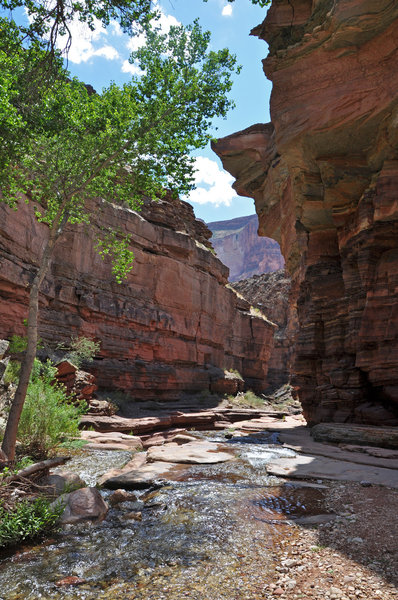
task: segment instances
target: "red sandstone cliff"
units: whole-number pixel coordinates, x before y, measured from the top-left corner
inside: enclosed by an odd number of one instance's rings
[[[297,297],[299,326],[296,348],[295,378],[306,418],[311,422],[332,420],[398,424],[398,12],[398,2],[383,0],[273,0],[265,21],[252,32],[269,43],[269,55],[264,62],[264,71],[273,84],[271,100],[271,123],[253,127],[218,141],[215,148],[224,165],[236,178],[234,186],[239,194],[254,197],[262,235],[273,237],[280,243]]]
[[[220,375],[220,369],[237,369],[243,376],[248,387],[259,390],[264,389],[268,358],[272,344],[273,326],[265,320],[249,314],[250,305],[225,286],[229,270],[210,252],[208,239],[211,234],[205,225],[195,219],[192,208],[186,203],[169,199],[145,206],[141,214],[112,205],[99,205],[98,224],[114,227],[131,234],[135,263],[126,283],[118,286],[111,274],[110,265],[101,261],[95,251],[92,236],[82,225],[70,228],[58,243],[49,275],[43,284],[40,305],[40,335],[46,341],[52,343],[68,341],[72,335],[84,335],[101,341],[101,352],[93,367],[100,387],[124,389],[137,398],[177,399],[181,393],[208,389],[212,378]],[[22,204],[16,213],[0,203],[0,338],[16,333],[24,334],[22,322],[26,315],[27,285],[33,274],[47,234],[46,226],[35,222],[30,205]]]
[[[212,233],[211,242],[219,259],[230,269],[230,282],[248,278],[255,274],[272,272],[283,268],[284,260],[281,254],[278,243],[269,238],[258,236],[258,218],[256,214],[225,221],[212,222],[207,224]]]

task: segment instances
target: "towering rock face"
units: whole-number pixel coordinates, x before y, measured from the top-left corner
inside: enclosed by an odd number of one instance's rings
[[[211,242],[219,259],[230,268],[230,282],[248,278],[255,274],[272,272],[283,268],[284,260],[277,242],[269,238],[258,236],[258,216],[254,214],[245,217],[241,217],[226,221],[210,222],[208,226],[212,233]]]
[[[289,381],[292,368],[292,362],[294,355],[294,342],[297,326],[297,316],[294,304],[290,300],[291,277],[284,270],[255,275],[247,279],[238,281],[231,284],[233,288],[237,291],[255,307],[265,314],[277,327],[274,334],[274,344],[268,364],[267,381],[270,387],[281,386]]]
[[[398,423],[398,51],[398,3],[386,0],[273,0],[265,21],[252,32],[269,43],[270,52],[264,63],[264,71],[273,84],[270,124],[254,126],[219,141],[215,147],[225,166],[236,178],[235,188],[240,194],[254,197],[259,218],[259,231],[279,242],[293,281],[298,304],[299,330],[296,346],[295,378],[306,417],[310,422],[331,420],[379,423]]]
[[[178,398],[182,392],[194,392],[208,388],[213,379],[222,376],[224,369],[236,369],[242,374],[248,386],[258,390],[264,387],[274,327],[268,322],[250,314],[250,305],[226,287],[228,270],[211,252],[208,240],[211,234],[205,225],[195,219],[192,208],[186,203],[169,199],[145,205],[141,214],[112,205],[97,205],[98,226],[110,226],[130,235],[136,260],[125,284],[117,285],[111,273],[111,264],[102,261],[94,249],[93,234],[82,225],[71,228],[58,240],[50,273],[43,284],[40,305],[40,337],[49,343],[66,342],[74,335],[89,336],[101,342],[100,357],[95,361],[91,370],[97,375],[98,384],[106,388],[118,388],[129,392],[137,399],[153,398],[168,399]],[[9,337],[12,333],[24,334],[23,320],[26,316],[27,287],[32,278],[48,232],[46,226],[37,223],[32,215],[32,207],[22,202],[17,213],[0,203],[0,338]]]

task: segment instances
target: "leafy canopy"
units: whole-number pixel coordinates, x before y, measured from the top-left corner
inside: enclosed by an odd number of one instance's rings
[[[164,195],[167,188],[173,193],[188,193],[193,187],[193,159],[188,155],[192,149],[203,147],[211,138],[209,131],[214,116],[224,116],[234,103],[227,97],[232,85],[232,73],[237,70],[235,57],[226,49],[218,51],[209,50],[210,35],[196,23],[186,28],[182,26],[172,27],[167,35],[152,27],[146,29],[147,44],[132,54],[131,60],[143,71],[122,87],[112,84],[100,93],[90,93],[86,86],[76,79],[70,80],[60,63],[52,63],[57,72],[51,84],[42,86],[34,104],[25,101],[29,84],[24,77],[26,67],[40,68],[44,50],[40,44],[31,45],[27,52],[18,43],[18,31],[12,32],[16,51],[10,54],[0,48],[0,67],[6,91],[0,104],[0,180],[2,199],[15,207],[21,194],[34,204],[37,220],[62,228],[66,223],[92,223],[92,201],[115,202],[136,209],[141,204],[143,195],[154,198]],[[102,255],[114,254],[114,273],[119,281],[127,274],[123,265],[132,261],[131,253],[115,232],[103,232],[98,247]]]
[[[61,0],[0,0],[0,7],[8,11],[13,11],[20,8],[24,8],[29,18],[29,25],[19,27],[24,39],[35,40],[46,40],[47,46],[53,51],[60,36],[65,38],[65,46],[67,51],[71,42],[70,25],[74,19],[86,23],[92,31],[99,25],[108,26],[112,20],[118,22],[124,32],[130,35],[134,35],[147,25],[156,14],[151,0],[81,0],[77,1]]]

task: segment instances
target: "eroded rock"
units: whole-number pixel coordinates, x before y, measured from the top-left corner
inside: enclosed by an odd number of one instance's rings
[[[97,522],[102,521],[105,517],[108,511],[108,506],[97,489],[92,487],[86,487],[60,497],[56,502],[66,502],[65,510],[60,518],[60,524],[75,524],[86,521]]]
[[[238,194],[254,198],[259,221],[259,234],[278,240],[292,278],[292,297],[297,304],[299,327],[296,343],[295,378],[306,419],[313,424],[326,421],[398,425],[398,203],[396,191],[398,183],[398,72],[397,68],[398,4],[386,0],[370,3],[365,0],[346,0],[292,3],[288,0],[277,0],[269,9],[265,21],[251,32],[269,43],[269,54],[264,63],[264,71],[273,84],[271,99],[271,123],[255,125],[218,141],[213,147],[227,169],[236,179],[234,187]]]

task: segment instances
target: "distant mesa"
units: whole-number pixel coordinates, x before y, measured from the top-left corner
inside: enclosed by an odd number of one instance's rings
[[[230,269],[229,281],[235,281],[248,278],[254,275],[276,271],[284,268],[284,260],[277,242],[267,237],[258,237],[258,219],[257,214],[246,216],[229,220],[213,222],[206,224],[212,233],[211,242],[219,259]]]

